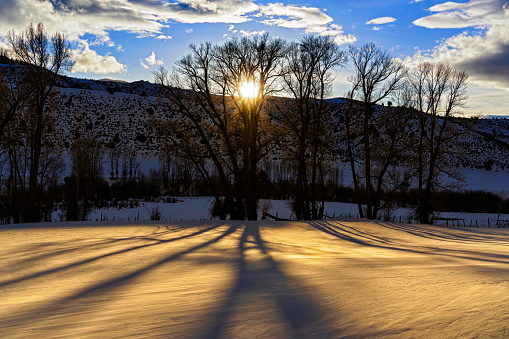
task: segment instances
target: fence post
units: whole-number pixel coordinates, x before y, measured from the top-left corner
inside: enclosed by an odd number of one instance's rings
[[[490,220],[488,216],[488,226],[490,229]]]

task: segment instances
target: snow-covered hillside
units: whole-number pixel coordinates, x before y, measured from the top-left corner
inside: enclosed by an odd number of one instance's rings
[[[55,116],[66,146],[72,145],[77,133],[83,132],[88,136],[95,136],[101,140],[104,148],[111,146],[137,150],[140,156],[148,158],[157,156],[157,144],[154,136],[147,127],[147,122],[151,117],[166,118],[170,112],[162,108],[161,100],[152,96],[142,96],[135,94],[118,92],[110,93],[106,91],[69,88],[57,88],[53,99],[55,103]]]
[[[69,77],[61,77],[55,90],[54,103],[54,110],[58,126],[66,146],[73,144],[78,129],[84,130],[87,135],[94,135],[100,139],[105,150],[107,145],[127,149],[135,149],[142,158],[151,159],[157,158],[159,149],[157,145],[155,136],[147,127],[147,121],[153,116],[166,119],[170,113],[168,109],[164,104],[164,99],[158,98],[159,87],[151,82],[141,81],[129,83],[110,80],[96,80],[80,79]],[[472,118],[456,120],[462,130],[466,124],[470,126],[468,131],[459,139],[459,148],[453,150],[454,155],[451,163],[462,167],[478,169],[488,168],[497,171],[504,171],[509,172],[509,120],[501,118],[491,119]],[[340,106],[345,100],[337,98],[330,101]],[[7,65],[1,67],[13,67]]]
[[[163,104],[162,99],[157,98],[158,89],[156,85],[146,82],[139,82],[127,83],[108,81],[98,81],[66,78],[58,89],[55,98],[59,108],[55,112],[65,140],[68,144],[72,143],[77,126],[76,118],[81,116],[88,132],[99,137],[105,146],[112,141],[118,141],[118,147],[136,148],[143,158],[156,158],[158,149],[155,137],[147,128],[146,123],[151,116],[163,118],[170,116],[168,110]],[[480,169],[488,168],[498,171],[509,171],[509,119],[482,119],[457,119],[462,130],[466,120],[468,120],[469,130],[460,137],[458,149],[453,150],[454,158],[451,163],[462,167]],[[342,104],[342,99],[331,100],[337,104]]]

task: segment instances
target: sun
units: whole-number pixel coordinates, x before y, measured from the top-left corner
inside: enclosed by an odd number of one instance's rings
[[[256,97],[257,93],[257,90],[255,84],[252,82],[245,82],[247,83],[242,83],[239,87],[239,91],[241,96],[245,98],[251,98],[249,99]]]

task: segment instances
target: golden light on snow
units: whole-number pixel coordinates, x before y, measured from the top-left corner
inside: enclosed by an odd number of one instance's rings
[[[43,227],[28,225],[12,227],[8,225],[0,227],[0,338],[41,338],[70,337],[95,338],[99,332],[103,338],[130,337],[191,337],[275,337],[331,338],[344,337],[485,337],[508,338],[509,281],[507,249],[509,229],[472,229],[345,219],[309,222],[271,222],[170,221],[158,224],[139,222],[106,227],[101,223],[61,223]],[[112,324],[132,324],[132,326],[112,326]]]
[[[243,82],[239,87],[239,92],[242,97],[252,99],[250,98],[255,98],[257,94],[257,91],[255,83],[251,82]]]

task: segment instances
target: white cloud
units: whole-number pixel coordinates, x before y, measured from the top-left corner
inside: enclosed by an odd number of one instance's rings
[[[125,65],[117,61],[115,57],[110,55],[103,55],[105,56],[98,55],[96,51],[89,49],[89,45],[85,42],[82,49],[73,51],[75,63],[72,72],[91,73],[101,74],[114,73],[124,73],[127,69]]]
[[[223,38],[225,38],[229,36],[229,34],[225,33],[224,35],[223,33]]]
[[[274,26],[278,26],[296,29],[304,29],[305,33],[333,36],[338,45],[355,42],[358,39],[352,35],[345,35],[342,26],[332,23],[333,19],[328,15],[322,12],[319,8],[293,5],[285,5],[281,3],[273,3],[260,7],[260,13],[270,18],[260,21],[264,24]]]
[[[316,7],[312,7],[289,5],[285,5],[281,3],[273,3],[263,7],[260,11],[263,14],[272,18],[262,21],[264,24],[271,25],[275,25],[290,28],[306,28],[316,26],[323,26],[331,23],[333,19]]]
[[[509,91],[509,15],[506,11],[509,7],[509,2],[493,0],[472,0],[465,3],[459,3],[447,2],[433,6],[429,10],[437,13],[415,21],[414,24],[429,28],[452,28],[475,27],[474,31],[467,31],[449,38],[441,42],[431,51],[419,51],[411,58],[406,61],[411,64],[421,61],[442,62],[450,64],[456,68],[466,70],[472,80],[478,87],[483,86],[487,88],[497,88]]]
[[[377,26],[375,26],[371,29],[375,31],[381,30],[381,28]]]
[[[253,0],[86,0],[1,0],[0,21],[0,38],[5,37],[8,31],[14,28],[18,32],[22,31],[32,22],[44,22],[47,33],[57,31],[66,35],[67,39],[75,43],[81,44],[82,48],[76,56],[80,58],[76,68],[88,72],[94,69],[103,74],[105,69],[114,72],[122,72],[126,70],[126,66],[120,63],[111,55],[100,56],[89,47],[95,44],[100,44],[115,48],[116,44],[110,37],[110,32],[119,31],[135,34],[137,38],[153,37],[159,40],[168,40],[173,38],[169,35],[163,34],[163,29],[167,29],[171,21],[183,23],[224,23],[229,24],[228,32],[237,33],[235,25],[256,19],[262,24],[300,30],[304,32],[332,36],[337,44],[352,43],[358,39],[353,35],[345,34],[342,26],[334,23],[332,18],[322,9],[314,7],[273,3],[262,5]],[[262,30],[253,31],[244,30],[240,34],[246,35],[259,34]],[[99,62],[94,65],[86,61],[93,59]],[[123,50],[122,46],[117,46],[118,52]],[[147,66],[151,66],[146,62],[142,61]]]
[[[394,22],[398,19],[396,19],[392,17],[381,17],[379,18],[373,19],[367,22],[366,23],[366,24],[371,25],[380,25]]]
[[[230,23],[229,31],[236,32],[234,24],[243,23],[260,17],[261,23],[296,29],[302,29],[307,33],[315,33],[334,36],[338,44],[356,41],[356,36],[344,34],[342,26],[333,24],[333,19],[320,8],[276,3],[261,5],[253,0],[180,0],[165,1],[161,0],[2,0],[2,8],[0,15],[0,38],[13,28],[17,31],[23,30],[32,22],[44,22],[48,32],[58,31],[64,33],[70,41],[80,41],[86,33],[95,36],[97,41],[113,47],[115,43],[109,38],[110,31],[121,31],[136,34],[137,38],[154,37],[165,40],[172,38],[162,33],[163,28],[167,28],[170,21],[185,23]]]
[[[261,35],[265,34],[265,30],[251,31],[240,30],[240,33],[244,36],[246,36]]]
[[[162,65],[165,63],[161,60],[157,60],[155,54],[156,53],[152,51],[151,55],[145,59],[148,65],[153,66],[158,65]]]
[[[501,25],[507,25],[509,22],[509,2],[498,0],[471,0],[465,3],[447,2],[430,7],[429,11],[436,13],[419,19],[413,22],[415,25],[430,28],[459,28]]]
[[[146,37],[162,34],[162,28],[168,27],[168,22],[172,20],[183,23],[212,23],[216,22],[235,23],[247,22],[251,19],[246,15],[257,11],[259,7],[250,0],[219,0],[215,1],[201,0],[180,0],[168,2],[152,0],[57,0],[2,0],[2,9],[0,13],[0,36],[5,35],[12,27],[17,31],[23,30],[32,22],[44,22],[48,32],[58,31],[64,33],[71,41],[77,41],[86,33],[101,37],[108,37],[110,31],[124,31],[136,34],[140,37]]]
[[[189,34],[192,33],[193,33],[193,29],[186,29],[186,31],[185,32]]]

